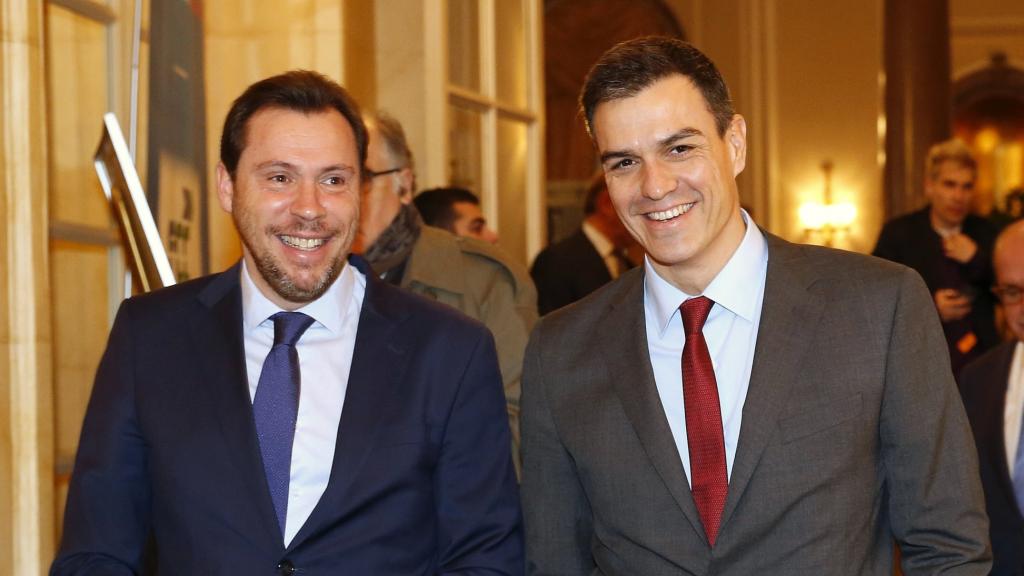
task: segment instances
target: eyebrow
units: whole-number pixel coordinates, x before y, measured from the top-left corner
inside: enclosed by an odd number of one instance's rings
[[[684,128],[666,137],[661,139],[657,142],[658,146],[662,148],[670,145],[680,140],[692,137],[703,136],[703,132],[695,128]],[[600,155],[600,161],[603,163],[612,159],[633,157],[637,155],[627,150],[611,150]]]
[[[259,164],[254,168],[257,170],[261,170],[269,168],[280,168],[294,171],[299,168],[295,165],[286,161],[276,160],[270,160]],[[335,171],[344,171],[355,172],[354,168],[350,166],[342,164],[335,164],[323,168],[318,171],[320,174]]]

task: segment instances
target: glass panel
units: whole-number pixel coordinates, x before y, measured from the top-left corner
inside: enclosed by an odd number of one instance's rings
[[[472,109],[461,108],[452,104],[450,108],[449,157],[450,166],[449,171],[451,185],[467,188],[479,195],[482,194],[481,158],[482,140],[481,132],[482,118],[480,112]]]
[[[108,270],[108,251],[107,247],[59,241],[50,243],[50,261],[53,339],[53,381],[55,393],[55,443],[56,465],[59,472],[57,483],[59,507],[63,507],[66,485],[77,447],[80,430],[99,360],[105,347],[109,329]]]
[[[499,117],[498,123],[497,162],[498,200],[498,220],[500,243],[503,249],[525,266],[527,261],[526,228],[527,160],[528,126],[524,122]]]
[[[501,0],[495,2],[495,32],[497,99],[517,107],[524,108],[528,107],[527,76],[529,69],[527,46],[525,5],[523,0]]]
[[[479,13],[478,0],[448,0],[448,36],[449,82],[474,91],[480,91],[479,28]]]
[[[47,66],[50,101],[48,108],[50,152],[49,161],[50,215],[52,219],[105,228],[112,226],[111,213],[93,167],[92,157],[100,140],[103,114],[108,111],[107,31],[104,25],[52,4],[47,4]],[[128,118],[119,118],[126,131]]]

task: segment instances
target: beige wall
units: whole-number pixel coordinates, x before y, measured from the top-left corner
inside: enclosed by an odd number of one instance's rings
[[[882,68],[882,33],[881,0],[835,0],[826,6],[812,0],[666,0],[680,19],[689,38],[715,61],[729,85],[737,109],[748,121],[748,164],[739,181],[742,201],[754,209],[755,219],[771,231],[791,240],[821,240],[806,237],[796,216],[803,201],[821,201],[823,182],[821,163],[827,159],[834,163],[833,183],[834,201],[850,201],[858,208],[858,217],[848,234],[836,238],[836,246],[870,252],[882,222],[882,175],[878,158],[882,143],[878,130],[883,91],[878,79]]]

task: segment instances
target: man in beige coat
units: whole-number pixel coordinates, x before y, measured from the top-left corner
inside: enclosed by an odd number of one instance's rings
[[[414,162],[401,125],[386,113],[367,118],[369,145],[367,161],[371,181],[363,193],[357,246],[376,272],[386,281],[453,307],[486,325],[494,335],[503,380],[513,444],[512,451],[518,474],[519,468],[519,398],[523,355],[530,330],[537,319],[535,290],[525,268],[516,264],[497,247],[479,240],[455,236],[444,230],[424,225],[412,201],[415,184]]]

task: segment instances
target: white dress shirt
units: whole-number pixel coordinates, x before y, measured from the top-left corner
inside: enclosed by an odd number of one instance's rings
[[[1004,406],[1004,439],[1008,468],[1012,476],[1014,470],[1021,430],[1022,420],[1022,411],[1024,411],[1024,342],[1018,342],[1015,348],[1013,357],[1011,361]]]
[[[612,242],[602,233],[595,227],[585,220],[584,220],[581,227],[584,234],[595,248],[598,253],[602,258],[609,273],[612,279],[616,279],[623,272],[622,267],[621,259],[616,253],[616,248]]]
[[[731,477],[741,425],[742,412],[749,384],[762,307],[768,258],[767,245],[763,235],[744,211],[746,231],[741,243],[723,268],[702,293],[715,302],[703,329],[713,366],[719,395],[726,453],[727,473]],[[684,406],[681,364],[685,335],[679,307],[685,300],[698,296],[686,294],[659,276],[648,261],[645,267],[644,305],[648,348],[659,395],[689,483],[691,477]]]
[[[292,454],[284,545],[288,545],[309,516],[324,492],[330,476],[339,424],[348,383],[359,317],[366,286],[366,277],[347,262],[338,278],[321,297],[297,310],[314,318],[315,322],[304,332],[296,346],[300,364],[301,382],[296,428]],[[241,285],[243,310],[243,332],[250,400],[255,396],[263,363],[273,345],[275,324],[268,318],[281,310],[261,293],[253,282],[243,260]]]

